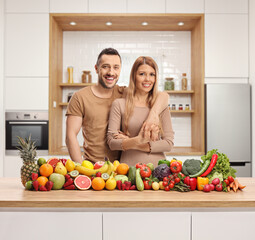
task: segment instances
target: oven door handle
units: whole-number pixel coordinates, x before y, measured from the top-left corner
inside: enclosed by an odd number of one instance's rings
[[[36,124],[34,125],[39,124],[47,124],[47,122],[9,122],[9,124],[22,124],[27,125],[32,124],[30,125]]]

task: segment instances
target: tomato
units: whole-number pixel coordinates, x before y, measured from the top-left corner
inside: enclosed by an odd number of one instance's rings
[[[224,181],[226,184],[227,187],[230,183],[228,179],[225,179]]]
[[[171,180],[170,183],[175,184],[175,181],[173,180]]]
[[[170,165],[171,172],[176,173],[177,173],[181,172],[182,168],[182,166],[179,162],[175,161],[176,162],[172,162]]]
[[[175,183],[179,183],[180,181],[180,179],[181,178],[177,177],[174,179]]]
[[[168,186],[166,186],[164,190],[166,191],[170,191],[170,187]]]
[[[170,190],[171,189],[174,187],[174,183],[170,183],[169,186]]]
[[[140,162],[141,163],[138,163],[136,164],[136,168],[140,168],[141,169],[145,167],[146,165]]]
[[[143,181],[144,185],[144,189],[146,190],[150,190],[152,187],[152,185],[150,181],[149,180],[145,180]]]
[[[173,176],[175,178],[179,175],[176,173],[174,173]]]
[[[168,184],[168,182],[167,181],[163,181],[163,185],[165,188]]]
[[[141,167],[140,174],[142,178],[145,178],[148,177],[146,178],[150,177],[150,176],[152,172],[150,168],[146,166],[142,168]]]
[[[163,180],[163,181],[167,182],[169,180],[168,177],[164,177]]]
[[[228,176],[229,183],[230,183],[234,182],[234,178],[232,176]]]

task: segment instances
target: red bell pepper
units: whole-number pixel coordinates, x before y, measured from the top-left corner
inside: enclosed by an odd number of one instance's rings
[[[195,178],[191,178],[188,176],[184,179],[184,183],[189,186],[190,186],[190,190],[192,191],[196,190],[197,183],[197,179]]]
[[[217,154],[213,154],[212,157],[210,164],[206,171],[201,175],[201,177],[205,177],[206,176],[211,172],[217,161],[218,155]]]

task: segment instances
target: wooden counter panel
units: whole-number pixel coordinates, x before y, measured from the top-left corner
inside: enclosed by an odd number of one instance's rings
[[[239,178],[239,180],[242,184],[248,186],[242,191],[228,193],[222,192],[215,192],[206,193],[198,191],[183,193],[172,191],[168,192],[160,190],[159,191],[147,190],[142,192],[136,191],[121,191],[117,190],[111,191],[106,190],[102,191],[86,190],[88,191],[56,190],[48,192],[32,191],[24,190],[19,178],[0,178],[0,207],[9,207],[13,208],[18,207],[45,208],[186,208],[190,208],[194,207],[198,208],[209,207],[221,208],[238,207],[255,207],[255,178]]]

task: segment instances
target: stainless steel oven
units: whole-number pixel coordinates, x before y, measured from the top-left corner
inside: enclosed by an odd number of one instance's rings
[[[17,136],[24,138],[28,138],[31,134],[31,138],[35,143],[38,150],[48,150],[48,112],[38,112],[33,111],[29,112],[6,112],[6,150],[17,150],[18,143],[17,142]]]

